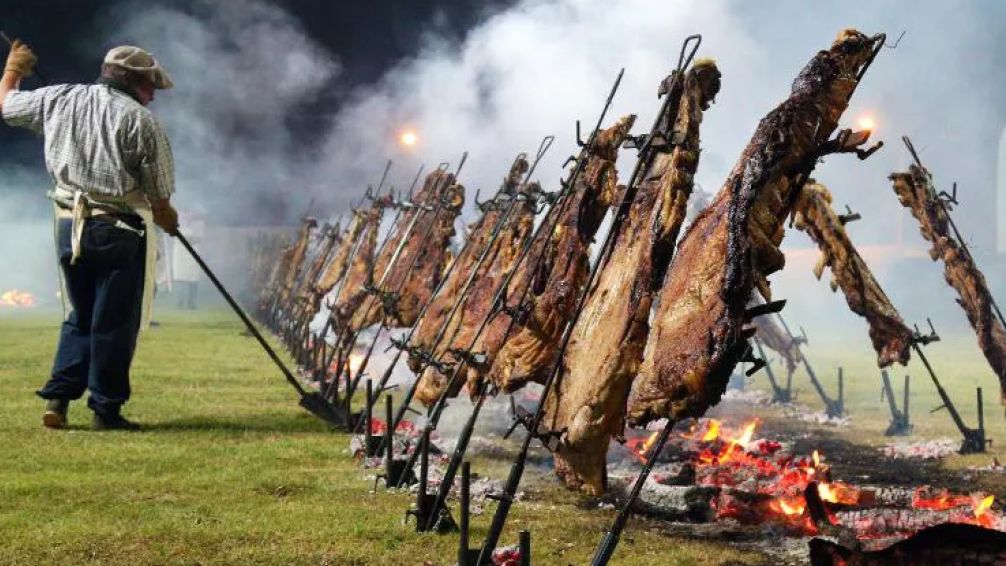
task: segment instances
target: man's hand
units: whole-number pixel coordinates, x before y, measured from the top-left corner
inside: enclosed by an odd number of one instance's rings
[[[12,42],[11,47],[4,70],[4,73],[12,72],[17,74],[21,77],[27,77],[32,75],[37,58],[29,47],[19,40],[16,39]]]
[[[177,236],[178,232],[178,215],[168,199],[163,199],[151,202],[151,207],[155,224],[171,236]]]

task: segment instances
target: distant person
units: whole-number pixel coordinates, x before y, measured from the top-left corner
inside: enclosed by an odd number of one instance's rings
[[[186,249],[176,241],[171,255],[172,263],[173,289],[178,295],[177,307],[183,309],[195,310],[197,306],[198,286],[202,273],[201,269]],[[181,210],[181,217],[186,227],[186,237],[190,243],[194,245],[200,242],[204,236],[205,228],[204,214],[197,208]]]
[[[19,41],[13,42],[0,83],[0,112],[7,124],[44,135],[45,162],[55,187],[49,193],[56,215],[56,249],[61,270],[65,313],[50,380],[37,392],[46,402],[42,423],[49,428],[65,428],[69,404],[89,389],[88,407],[94,411],[93,428],[134,430],[140,427],[121,415],[121,407],[130,397],[129,371],[139,331],[149,320],[155,248],[154,223],[173,237],[178,231],[177,215],[169,200],[175,190],[172,152],[167,137],[147,107],[154,98],[156,90],[173,86],[170,77],[151,54],[134,46],[115,47],[106,54],[97,84],[55,85],[28,91],[19,91],[21,78],[31,75],[37,59],[29,47]]]

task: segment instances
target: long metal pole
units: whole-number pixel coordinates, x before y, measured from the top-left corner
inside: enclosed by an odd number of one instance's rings
[[[499,219],[494,227],[490,240],[480,254],[450,311],[430,346],[430,352],[431,356],[442,341],[451,322],[466,298],[469,291],[486,259],[492,254],[491,266],[500,250],[495,244],[509,218],[519,205],[520,200],[518,192],[511,201],[503,216]],[[538,164],[553,143],[555,136],[546,136],[542,141],[535,159],[525,176],[521,186],[526,187]],[[419,383],[419,377],[428,365],[424,363],[415,380],[407,391],[396,415],[396,424],[402,420],[414,395]],[[410,459],[410,465],[414,463],[414,459]]]
[[[175,236],[204,272],[245,325],[250,333],[254,336],[261,346],[281,371],[286,379],[297,391],[302,396],[306,396],[307,392],[268,343],[243,310],[233,298],[202,258],[191,245],[179,229]]]

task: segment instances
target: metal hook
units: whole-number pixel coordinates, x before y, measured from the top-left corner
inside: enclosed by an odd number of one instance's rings
[[[862,78],[877,56],[886,43],[886,33],[880,33],[870,39],[876,44],[871,55],[860,70],[856,77],[857,84]],[[852,91],[848,94],[851,98]]]
[[[687,37],[683,43],[679,56],[677,67],[677,71],[678,73],[682,72],[684,68],[690,65],[702,41],[702,34],[694,34]],[[696,43],[689,53],[686,60],[685,54],[688,44],[694,41]]]
[[[938,193],[938,197],[943,200],[949,210],[953,208],[949,204],[955,205],[959,205],[956,195],[957,195],[957,182],[955,181],[952,186],[952,194],[949,194],[945,191],[941,191]]]
[[[885,37],[884,47],[888,48],[889,49],[896,49],[905,35],[907,31],[902,31],[900,35],[898,37],[894,44],[889,45],[886,43],[886,39]]]
[[[529,181],[540,161],[548,151],[552,145],[555,139],[555,135],[547,135],[542,140],[539,146],[535,159],[529,168],[526,174],[522,185],[527,183]]]
[[[903,143],[905,144],[913,159],[918,167],[924,169],[918,154],[911,140],[907,135],[903,135],[902,138]]]

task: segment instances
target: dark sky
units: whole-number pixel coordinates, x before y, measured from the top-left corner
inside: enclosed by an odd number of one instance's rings
[[[337,56],[343,66],[336,86],[326,98],[312,102],[332,112],[338,108],[342,95],[355,87],[375,81],[397,62],[414,52],[419,44],[423,30],[435,30],[438,36],[458,41],[463,39],[467,30],[497,11],[513,4],[513,0],[381,0],[377,1],[343,0],[272,0],[298,19],[310,36]],[[49,81],[56,83],[89,81],[96,77],[99,61],[94,60],[94,49],[87,45],[89,33],[104,26],[115,30],[118,10],[129,10],[131,4],[150,6],[153,2],[77,0],[1,0],[0,5],[0,28],[12,37],[19,37],[30,44],[40,59],[39,68]],[[42,166],[40,144],[28,133],[0,125],[0,166],[14,162]],[[288,125],[309,143],[312,132],[319,131],[308,123]],[[198,3],[190,0],[166,1],[160,3],[198,13]],[[23,82],[23,88],[32,88],[40,84],[33,78]],[[6,58],[6,45],[0,45],[0,52]]]

